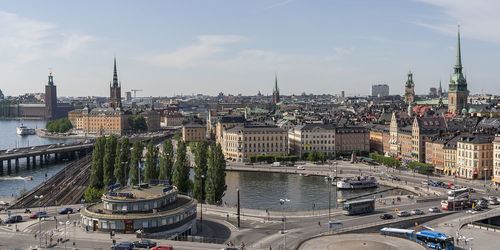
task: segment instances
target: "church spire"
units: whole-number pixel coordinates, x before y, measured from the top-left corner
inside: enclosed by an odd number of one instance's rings
[[[458,34],[457,51],[456,58],[455,71],[459,70],[461,73],[462,68],[461,57],[461,52],[460,35],[460,25],[458,25]]]
[[[278,86],[277,75],[275,72],[275,82],[274,91],[272,92],[279,92]]]
[[[114,87],[118,87],[118,79],[117,75],[116,60],[116,56],[114,59],[114,69],[113,78],[113,82],[112,86]]]

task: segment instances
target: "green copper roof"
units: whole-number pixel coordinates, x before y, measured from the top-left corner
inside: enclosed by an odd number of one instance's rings
[[[419,105],[438,105],[440,100],[441,99],[427,99],[429,100],[424,100],[416,101],[416,104]],[[443,105],[444,104],[448,104],[448,100],[447,99],[443,99],[445,100],[442,100]]]

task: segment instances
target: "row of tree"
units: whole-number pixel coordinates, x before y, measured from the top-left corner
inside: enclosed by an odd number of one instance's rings
[[[434,167],[429,165],[425,163],[417,162],[413,161],[415,162],[412,162],[408,163],[408,167],[413,170],[422,174],[430,174],[434,171]]]
[[[393,167],[399,167],[401,163],[400,161],[392,157],[388,157],[375,153],[370,153],[369,156],[371,158],[377,162],[381,164],[382,164]]]
[[[69,131],[72,127],[72,125],[70,121],[66,118],[62,118],[60,119],[54,120],[47,123],[46,126],[47,131],[50,132],[64,133]]]
[[[177,144],[177,154],[174,153],[174,149],[171,139],[163,142],[161,153],[158,147],[151,141],[147,144],[144,165],[142,159],[145,145],[139,141],[134,142],[131,151],[129,140],[125,137],[118,141],[116,136],[112,135],[107,138],[103,136],[95,142],[93,151],[90,184],[84,195],[86,202],[98,202],[106,187],[120,182],[121,186],[132,185],[137,185],[141,182],[149,183],[152,179],[168,180],[173,185],[182,193],[188,194],[192,193],[195,198],[201,201],[206,200],[211,204],[220,203],[227,188],[225,181],[225,172],[226,164],[220,145],[212,144],[209,148],[206,142],[198,142],[192,151],[195,155],[195,172],[194,181],[190,181],[190,163],[187,153],[186,144],[180,139]]]
[[[250,156],[249,158],[250,162],[254,162],[252,163],[259,162],[265,162],[269,163],[276,162],[295,162],[298,160],[298,156],[293,155],[289,156],[273,155],[258,155],[254,156]]]

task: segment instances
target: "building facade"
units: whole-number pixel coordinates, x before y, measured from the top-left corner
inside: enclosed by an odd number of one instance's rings
[[[206,127],[200,124],[190,123],[182,126],[182,137],[183,141],[187,143],[192,142],[206,141]]]
[[[489,179],[493,172],[493,146],[492,142],[495,137],[488,135],[470,135],[468,136],[462,136],[460,140],[457,143],[457,163],[458,177],[468,179]]]
[[[240,162],[244,162],[248,161],[250,156],[263,155],[279,155],[283,156],[288,155],[288,132],[276,126],[262,125],[248,125],[244,126],[238,126],[225,130],[223,137],[222,144],[221,142],[223,152],[226,158],[227,159]]]
[[[300,156],[305,152],[317,151],[320,152],[325,152],[326,155],[331,155],[335,153],[335,125],[331,124],[323,124],[307,123],[309,124],[300,125],[296,126],[288,132],[289,145],[291,153]]]
[[[372,96],[377,97],[381,97],[388,96],[389,94],[389,85],[385,84],[378,84],[376,85],[372,85]]]
[[[500,186],[500,135],[496,135],[494,140],[493,143],[493,162],[494,160],[493,167],[493,180],[492,178],[493,183],[497,186]]]

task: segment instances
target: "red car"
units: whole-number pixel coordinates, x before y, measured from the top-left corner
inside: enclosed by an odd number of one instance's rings
[[[29,218],[34,219],[45,217],[47,217],[47,213],[44,211],[39,211],[41,212],[37,212],[29,215]]]
[[[174,248],[172,246],[168,245],[159,245],[150,249],[153,250],[173,250]]]

